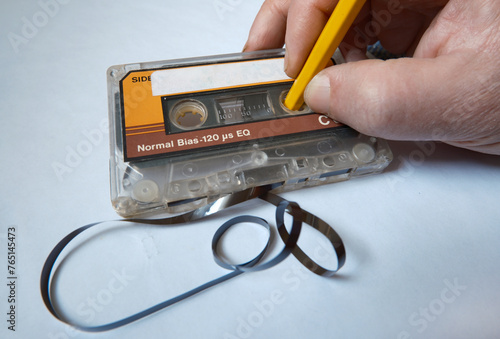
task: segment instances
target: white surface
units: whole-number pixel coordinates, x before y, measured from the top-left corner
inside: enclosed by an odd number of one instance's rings
[[[391,143],[396,158],[386,174],[290,193],[284,195],[332,224],[345,241],[348,261],[336,279],[321,278],[304,271],[293,257],[265,272],[243,275],[137,323],[103,334],[80,333],[53,318],[43,306],[39,289],[39,276],[43,261],[56,243],[76,227],[95,221],[117,219],[109,200],[106,70],[109,65],[236,52],[240,51],[261,1],[181,1],[67,1],[45,14],[37,1],[3,2],[0,6],[1,44],[0,48],[1,96],[0,152],[1,156],[0,237],[0,337],[7,338],[396,338],[494,338],[500,336],[500,250],[500,158],[470,152],[439,144]],[[67,259],[56,290],[62,305],[75,320],[103,322],[115,316],[125,315],[219,275],[222,271],[211,266],[210,239],[218,224],[241,213],[263,216],[272,223],[274,209],[258,202],[251,202],[209,220],[184,227],[124,227],[116,231],[98,232]],[[16,333],[7,330],[6,229],[13,225],[17,230],[17,295],[18,299]],[[24,29],[26,38],[14,49],[8,33],[23,34],[23,26],[34,20],[41,26],[35,30]],[[325,251],[318,242],[314,250],[320,254]],[[92,309],[91,300],[102,300],[97,306]]]
[[[185,67],[165,70],[152,73],[151,78],[152,91],[154,96],[169,95],[173,95],[183,93],[188,93],[246,85],[246,86],[277,82],[287,80],[291,80],[284,71],[283,57],[276,59],[267,59],[248,62],[240,62],[209,65],[202,67]]]

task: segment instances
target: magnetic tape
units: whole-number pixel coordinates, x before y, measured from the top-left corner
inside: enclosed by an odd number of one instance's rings
[[[392,161],[392,153],[384,140],[363,135],[322,115],[313,112],[305,105],[298,111],[290,111],[282,103],[293,82],[283,71],[283,50],[275,50],[210,57],[114,66],[108,70],[108,86],[110,117],[111,155],[111,195],[113,206],[120,215],[127,217],[149,212],[178,213],[193,210],[216,200],[222,196],[262,185],[272,185],[274,193],[345,180],[350,178],[382,171]]]

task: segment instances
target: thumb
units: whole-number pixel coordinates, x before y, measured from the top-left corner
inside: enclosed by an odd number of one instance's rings
[[[462,80],[467,62],[458,57],[449,55],[428,59],[404,58],[384,61],[380,60],[366,60],[338,65],[323,70],[309,83],[304,95],[305,101],[313,111],[326,114],[337,121],[344,123],[365,134],[389,139],[404,140],[456,139],[455,133],[462,125],[450,118],[450,112],[460,99],[461,91],[468,86]],[[456,129],[450,129],[450,124],[455,124]]]

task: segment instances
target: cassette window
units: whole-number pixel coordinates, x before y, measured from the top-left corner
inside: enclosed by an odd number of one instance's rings
[[[245,95],[228,96],[215,98],[215,105],[219,122],[225,124],[246,122],[260,120],[274,116],[274,112],[269,102],[269,97],[268,92],[260,92],[258,93],[252,93]]]
[[[180,133],[187,131],[221,127],[226,125],[239,124],[268,120],[292,115],[281,108],[278,101],[272,99],[278,92],[283,93],[289,89],[290,84],[280,85],[274,86],[270,86],[265,90],[238,89],[229,91],[217,91],[214,93],[203,93],[192,95],[187,98],[184,96],[166,96],[162,97],[163,110],[166,134]]]

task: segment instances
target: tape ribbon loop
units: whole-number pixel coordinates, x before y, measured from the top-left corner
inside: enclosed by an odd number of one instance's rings
[[[130,316],[117,321],[102,325],[94,326],[87,326],[73,323],[56,310],[51,292],[54,265],[64,248],[77,236],[88,229],[103,223],[97,222],[83,226],[75,230],[62,239],[54,248],[49,255],[43,267],[40,280],[41,293],[44,302],[49,311],[58,319],[80,330],[90,332],[98,332],[110,330],[126,325],[152,314],[216,285],[246,272],[259,271],[270,268],[281,262],[290,254],[296,257],[300,263],[312,272],[321,276],[331,277],[344,265],[346,256],[342,240],[335,230],[322,220],[314,215],[300,208],[297,203],[288,201],[276,195],[269,193],[270,187],[262,186],[225,196],[208,205],[187,213],[174,217],[162,219],[124,219],[120,221],[160,225],[172,225],[200,219],[226,208],[254,198],[259,198],[276,206],[276,226],[281,239],[285,245],[281,252],[268,261],[261,263],[270,246],[272,234],[271,227],[264,219],[246,215],[236,217],[224,223],[215,233],[212,240],[212,250],[215,262],[220,266],[231,271],[227,274],[199,286],[191,290]],[[268,240],[262,251],[254,258],[244,264],[232,264],[222,257],[217,249],[222,237],[226,231],[238,223],[255,223],[267,229],[269,235]],[[304,253],[297,244],[303,223],[306,223],[320,232],[329,240],[333,247],[337,257],[337,269],[329,270],[320,266]],[[292,216],[292,224],[289,232],[285,224],[285,212]]]

